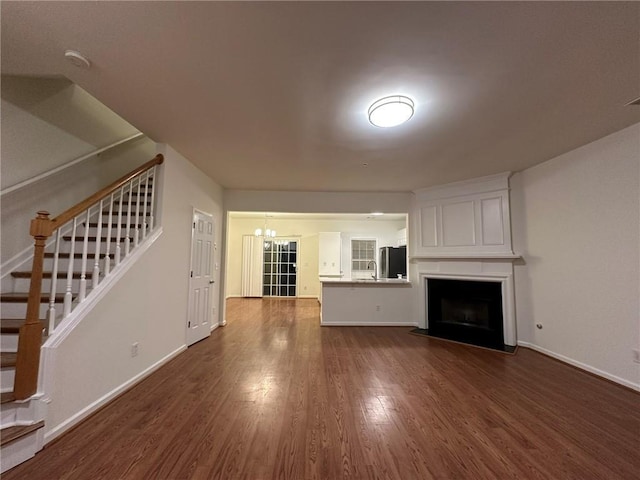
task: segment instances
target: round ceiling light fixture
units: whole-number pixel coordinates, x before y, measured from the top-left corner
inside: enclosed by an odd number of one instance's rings
[[[378,127],[387,128],[397,126],[406,122],[413,116],[414,110],[414,101],[408,97],[400,95],[394,95],[382,98],[373,103],[368,110],[368,117],[371,124]]]

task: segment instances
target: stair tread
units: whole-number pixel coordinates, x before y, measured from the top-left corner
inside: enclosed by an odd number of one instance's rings
[[[13,391],[9,392],[4,392],[0,393],[0,403],[2,403],[2,404],[11,402],[15,400],[15,396]]]
[[[59,253],[58,256],[61,259],[66,259],[70,258],[70,253]],[[44,257],[47,258],[54,258],[54,252],[45,252]],[[82,258],[82,253],[74,253],[74,258]],[[107,254],[101,254],[100,253],[99,258],[105,258]],[[91,254],[91,258],[95,258],[95,254]]]
[[[13,367],[16,365],[17,353],[13,352],[0,352],[0,367],[4,368],[7,367]]]
[[[21,271],[19,272],[11,272],[11,276],[14,278],[31,278],[32,272],[30,271]],[[42,272],[42,278],[51,278],[53,272]],[[67,278],[67,272],[58,272],[57,278]],[[82,272],[73,272],[73,278],[77,279],[82,277]],[[85,275],[86,278],[91,278],[94,272],[87,272]]]
[[[146,203],[147,207],[148,206],[152,205],[150,201],[146,202],[140,202],[134,201],[132,199],[131,205],[134,206],[139,205],[143,206]],[[114,205],[120,205],[121,203],[119,200],[118,201],[114,201]],[[127,205],[129,204],[128,200],[126,200],[121,204]]]
[[[130,229],[131,228],[137,228],[135,227],[141,228],[143,224],[129,224]],[[89,228],[97,228],[98,224],[99,223],[89,223]],[[107,223],[102,223],[101,227],[106,228],[108,228],[109,224]],[[112,228],[117,228],[118,224],[117,223],[113,223],[111,224]],[[120,224],[121,228],[125,228],[128,226],[125,224]]]
[[[18,333],[19,329],[24,323],[26,319],[21,318],[17,319],[0,319],[0,333]]]
[[[19,426],[14,426],[3,428],[0,432],[0,446],[10,443],[41,428],[44,426],[44,421],[40,421],[31,425]]]
[[[14,278],[31,278],[33,272],[29,271],[15,271],[10,274]],[[57,272],[57,279],[67,279],[67,271],[64,272]],[[43,279],[50,279],[52,276],[52,272],[43,272]],[[80,279],[83,273],[79,272],[73,272],[72,276],[75,279]],[[91,278],[93,273],[88,271],[85,273],[86,278]]]
[[[112,216],[115,220],[116,219],[118,215],[118,211],[114,211],[112,212]],[[108,209],[102,211],[103,216],[109,214],[109,210]],[[151,211],[147,210],[146,216],[149,217],[152,215]],[[143,211],[142,211],[138,214],[141,216],[145,216]],[[122,215],[124,216],[127,214],[125,210],[124,209]],[[132,213],[136,210],[132,209]],[[136,215],[134,213],[132,216]]]
[[[0,294],[0,301],[10,303],[26,303],[28,299],[29,294],[25,292],[8,292]],[[40,303],[48,303],[51,296],[47,293],[41,293]],[[55,295],[56,302],[62,302],[64,299],[64,293]],[[77,294],[73,293],[74,297]]]
[[[76,241],[84,241],[84,236],[82,235],[76,235],[75,240]],[[87,239],[91,242],[95,242],[97,237],[95,236],[88,236]],[[65,241],[71,241],[73,237],[70,235],[66,236],[62,236]],[[106,241],[108,237],[100,237],[101,242],[102,241]],[[114,242],[117,241],[117,238],[111,237],[110,241]],[[121,241],[125,241],[125,237],[121,237]],[[89,254],[88,253],[88,257],[93,255]]]

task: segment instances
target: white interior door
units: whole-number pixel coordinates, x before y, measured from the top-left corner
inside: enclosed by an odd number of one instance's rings
[[[213,272],[213,264],[214,242],[215,237],[213,216],[196,210],[193,217],[191,255],[191,269],[189,287],[189,302],[187,332],[187,345],[190,345],[210,335],[211,329],[211,321],[213,314],[211,302],[214,281]]]

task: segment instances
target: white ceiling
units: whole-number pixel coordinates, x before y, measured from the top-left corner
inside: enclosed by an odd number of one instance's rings
[[[640,107],[623,106],[640,95],[640,3],[632,2],[276,2],[1,2],[2,74],[68,77],[155,140],[168,143],[226,188],[274,190],[403,191],[511,170],[519,171],[640,121]],[[391,130],[370,126],[365,116],[369,104],[378,97],[396,93],[408,95],[418,104],[411,122]],[[62,57],[65,49],[77,49],[93,61],[90,71],[73,67]]]

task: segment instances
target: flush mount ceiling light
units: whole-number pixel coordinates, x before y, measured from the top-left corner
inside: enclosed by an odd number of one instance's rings
[[[66,50],[64,54],[65,58],[67,58],[74,66],[84,68],[90,68],[91,64],[89,60],[77,51],[71,50]]]
[[[406,122],[413,116],[414,110],[414,102],[408,97],[400,95],[394,95],[379,99],[371,105],[368,111],[369,122],[375,126],[387,128],[396,126]]]

